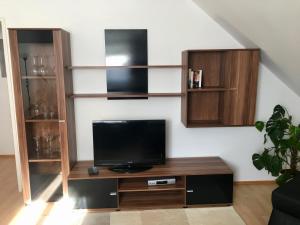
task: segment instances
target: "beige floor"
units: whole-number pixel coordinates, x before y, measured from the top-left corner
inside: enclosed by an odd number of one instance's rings
[[[274,184],[270,184],[266,183],[264,184],[241,184],[235,185],[234,198],[234,207],[238,214],[240,215],[247,225],[266,225],[272,209],[271,202],[271,192],[277,186]],[[0,157],[0,225],[7,225],[15,216],[20,210],[24,210],[22,202],[22,196],[17,190],[16,171],[15,167],[14,158]],[[50,207],[45,207],[45,209],[41,211],[41,214],[46,215]],[[43,207],[37,207],[40,209]]]

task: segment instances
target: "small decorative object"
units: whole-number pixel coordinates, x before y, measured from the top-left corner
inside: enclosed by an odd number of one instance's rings
[[[189,76],[188,79],[189,77],[188,85],[191,90],[193,87],[194,73],[192,69],[189,69],[188,76]]]
[[[274,108],[273,113],[267,122],[259,121],[255,123],[256,128],[261,132],[264,131],[264,144],[270,143],[264,147],[264,151],[260,154],[253,154],[252,158],[254,166],[259,170],[264,169],[273,175],[271,176],[277,177],[276,182],[280,185],[294,178],[294,176],[298,173],[299,169],[300,159],[299,155],[300,149],[300,125],[294,125],[292,121],[292,117],[285,108],[280,105],[276,105]]]
[[[202,86],[202,78],[203,70],[201,69],[197,72],[199,72],[199,80],[198,78],[199,83],[199,87],[197,88],[201,88]]]
[[[27,63],[28,58],[27,54],[23,54],[22,56],[23,62],[24,60],[24,65],[26,79],[28,76],[28,74]],[[26,88],[28,100],[28,104],[30,107],[31,103],[30,93],[29,89],[30,89],[29,85],[29,81],[27,78],[25,82],[26,82]]]
[[[199,86],[200,76],[199,71],[194,71],[193,87],[195,88],[199,88]]]

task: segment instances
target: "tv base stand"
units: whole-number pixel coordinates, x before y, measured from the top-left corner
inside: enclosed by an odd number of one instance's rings
[[[110,170],[114,172],[123,173],[135,173],[142,172],[148,170],[152,168],[152,166],[140,165],[122,165],[124,166],[119,166],[109,167],[109,171]]]
[[[114,210],[166,208],[179,208],[196,206],[201,205],[232,205],[233,181],[233,173],[220,157],[202,157],[200,158],[177,158],[167,159],[165,165],[155,165],[150,169],[137,173],[117,173],[112,171],[106,167],[99,167],[99,175],[89,176],[87,169],[93,165],[93,161],[79,161],[70,172],[68,180],[69,196],[75,200],[75,208],[94,209],[105,209],[110,208]],[[148,186],[148,180],[155,179],[167,179],[170,178],[175,178],[175,184]]]

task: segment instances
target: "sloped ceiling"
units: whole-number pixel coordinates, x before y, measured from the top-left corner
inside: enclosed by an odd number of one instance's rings
[[[298,0],[246,0],[192,0],[204,10],[218,23],[242,44],[246,47],[259,47],[262,51],[262,62],[285,83],[300,96],[300,1]]]

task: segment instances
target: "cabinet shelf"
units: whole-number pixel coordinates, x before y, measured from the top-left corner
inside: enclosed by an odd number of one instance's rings
[[[116,94],[104,93],[91,93],[87,94],[72,94],[67,97],[74,98],[107,98],[105,97],[112,98],[120,98],[137,97],[180,97],[184,94],[180,93],[139,93],[120,93]]]
[[[60,121],[57,119],[26,119],[25,122],[28,123],[57,123]]]
[[[216,92],[220,91],[218,92],[227,91],[235,91],[238,89],[236,88],[195,88],[193,89],[189,89],[186,91],[191,92]]]
[[[113,66],[100,65],[97,65],[93,66],[67,66],[67,69],[73,70],[74,69],[106,69],[123,68],[141,69],[144,68],[153,69],[158,68],[156,69],[169,68],[182,68],[182,65],[131,65]]]
[[[22,78],[20,79],[25,80],[49,80],[47,79],[51,80],[55,80],[56,78],[56,76],[55,75],[41,76],[26,76],[24,75],[20,77]]]
[[[61,157],[60,152],[57,152],[53,153],[51,155],[47,154],[41,154],[39,155],[35,154],[29,155],[29,157],[28,162],[33,163],[51,162],[59,162],[61,161]]]
[[[119,182],[119,192],[144,192],[163,191],[168,191],[175,190],[173,191],[180,190],[185,190],[185,185],[184,178],[179,176],[173,178],[177,179],[176,180],[176,184],[166,185],[164,185],[148,186],[147,180],[148,182],[148,178],[144,178],[126,179],[121,179]]]

